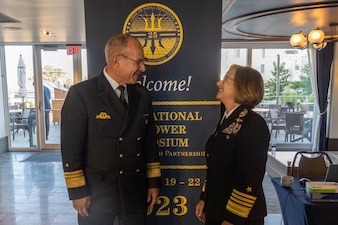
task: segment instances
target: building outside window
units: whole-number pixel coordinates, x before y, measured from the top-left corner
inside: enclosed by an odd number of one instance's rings
[[[230,48],[222,48],[221,69],[221,74],[220,79],[222,79],[229,67],[233,64],[248,65],[259,71],[263,76],[265,87],[265,93],[263,101],[255,109],[266,121],[271,133],[271,143],[277,143],[278,148],[285,150],[290,149],[311,149],[312,143],[313,117],[314,97],[310,79],[310,72],[308,60],[307,51],[292,49],[287,46],[279,48],[280,47],[269,46],[268,48],[252,47],[253,45],[243,48],[240,43],[241,48],[232,47]],[[290,128],[290,118],[289,114],[301,114],[302,119],[303,133],[299,132],[292,133],[288,128]],[[232,57],[240,52],[240,58]]]

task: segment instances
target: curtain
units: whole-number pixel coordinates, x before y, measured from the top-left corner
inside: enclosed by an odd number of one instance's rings
[[[319,130],[320,113],[319,108],[319,102],[318,91],[317,80],[317,75],[316,70],[317,72],[316,60],[316,56],[317,50],[311,47],[309,47],[308,49],[307,47],[308,53],[308,57],[310,73],[310,76],[312,88],[314,95],[314,103],[313,118],[312,135],[312,143],[313,141],[312,150],[314,151],[318,150]]]
[[[325,49],[316,52],[316,65],[317,85],[318,97],[319,115],[320,117],[318,121],[318,126],[315,126],[319,129],[318,132],[319,132],[317,150],[327,150],[327,118],[328,96],[328,92],[330,84],[331,71],[331,67],[333,59],[334,47],[334,43],[328,43]]]

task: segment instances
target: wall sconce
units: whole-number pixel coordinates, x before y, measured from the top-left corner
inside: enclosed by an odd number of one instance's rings
[[[313,30],[307,35],[303,32],[301,31],[298,33],[293,34],[290,38],[290,43],[293,47],[301,49],[308,47],[308,42],[312,44],[315,49],[320,50],[326,47],[327,43],[328,42],[332,42],[337,41],[338,37],[338,35],[336,35],[336,28],[338,24],[338,23],[330,23],[329,25],[331,29],[331,35],[327,36],[326,37],[324,33],[321,29],[317,28]]]
[[[298,33],[293,34],[290,38],[290,43],[293,47],[297,48],[302,49],[306,48],[308,45],[307,39],[307,35],[303,32],[301,31]]]

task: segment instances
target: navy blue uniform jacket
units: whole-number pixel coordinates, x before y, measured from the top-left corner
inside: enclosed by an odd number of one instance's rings
[[[160,166],[154,127],[153,115],[150,95],[143,86],[136,84],[127,86],[129,102],[127,112],[103,74],[102,74],[96,77],[72,86],[69,90],[61,112],[62,119],[61,130],[61,145],[64,173],[70,199],[78,199],[90,195],[91,199],[90,212],[116,212],[122,210],[126,212],[144,212],[147,208],[147,188],[154,187],[160,187]]]
[[[207,179],[201,198],[205,200],[206,208],[206,224],[213,224],[208,222],[208,217],[220,223],[225,220],[237,225],[252,220],[265,218],[266,212],[266,204],[262,186],[262,182],[265,172],[267,156],[267,152],[269,144],[270,136],[268,128],[264,119],[250,109],[241,105],[226,119],[208,140],[206,146],[207,164],[208,168],[207,173]]]

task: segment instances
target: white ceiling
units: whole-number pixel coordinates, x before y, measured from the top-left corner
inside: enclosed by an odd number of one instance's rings
[[[338,23],[338,1],[289,0],[223,0],[222,31],[222,37],[223,41],[258,41],[262,40],[269,41],[275,41],[288,40],[291,34],[300,31],[308,32],[317,27],[323,29],[326,34],[330,33],[329,23],[335,22]],[[83,0],[25,0],[27,1],[0,0],[0,43],[85,43],[85,26],[84,5]],[[51,35],[44,35],[40,33],[47,30]],[[7,20],[13,20],[9,23]]]
[[[15,1],[11,0],[0,0],[0,43],[71,43],[85,43],[85,28],[84,5],[83,0],[24,0],[26,1],[19,0]],[[4,15],[18,21],[16,22],[1,22]],[[51,35],[44,35],[40,33],[45,30],[51,33]]]
[[[338,1],[293,0],[256,0],[252,1],[248,0],[223,0],[222,33],[222,39],[228,41],[241,39],[250,40],[261,40],[276,41],[283,40],[288,41],[291,35],[296,32],[302,31],[308,33],[313,29],[318,27],[322,29],[326,35],[330,34],[329,23],[338,23]]]

